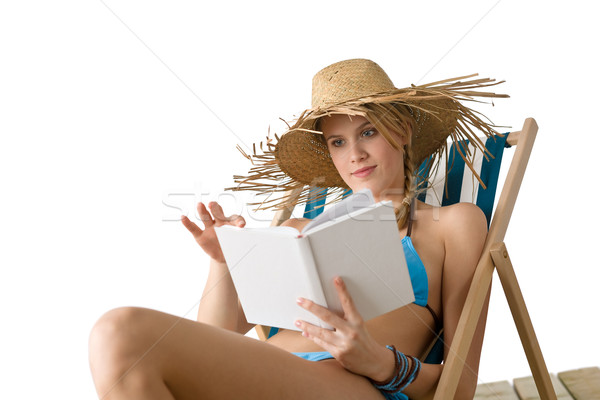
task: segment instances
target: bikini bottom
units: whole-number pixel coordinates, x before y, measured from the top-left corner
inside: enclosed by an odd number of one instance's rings
[[[319,352],[297,352],[291,353],[299,357],[309,361],[319,361],[329,359],[335,359],[330,353],[325,351]],[[405,394],[401,393],[396,393],[392,394],[381,392],[386,400],[410,400]]]

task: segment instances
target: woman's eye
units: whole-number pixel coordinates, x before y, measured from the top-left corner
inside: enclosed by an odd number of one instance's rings
[[[336,139],[338,140],[334,140],[331,142],[334,147],[338,147],[340,146],[342,141],[341,139]]]
[[[368,137],[372,136],[377,132],[373,129],[369,129],[367,130],[362,133],[364,135],[362,136],[366,136]]]

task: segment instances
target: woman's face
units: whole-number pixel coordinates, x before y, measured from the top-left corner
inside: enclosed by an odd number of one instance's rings
[[[354,192],[370,187],[376,201],[380,201],[392,195],[404,194],[404,172],[403,153],[402,149],[395,149],[375,127],[366,118],[359,116],[337,115],[322,118],[320,127],[324,134],[325,139],[334,164],[342,178]],[[406,139],[398,134],[394,137],[401,146],[406,143]]]

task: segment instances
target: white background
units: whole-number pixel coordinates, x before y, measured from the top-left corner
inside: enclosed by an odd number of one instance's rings
[[[267,225],[271,215],[249,213],[243,206],[246,197],[225,195],[222,188],[233,185],[232,175],[246,172],[250,165],[234,148],[262,140],[269,130],[282,133],[279,117],[289,119],[309,105],[311,76],[322,67],[347,58],[364,57],[378,61],[399,87],[477,72],[508,81],[496,89],[512,96],[481,108],[495,123],[520,129],[525,117],[536,117],[540,129],[506,239],[550,372],[600,365],[600,350],[597,343],[599,298],[598,217],[594,187],[597,181],[599,64],[595,44],[599,36],[598,22],[589,2],[457,1],[394,2],[390,1],[217,2],[167,1],[23,1],[0,4],[0,301],[2,324],[0,332],[0,398],[95,398],[95,393],[88,366],[87,342],[90,329],[103,312],[121,305],[145,306],[194,319],[209,261],[177,220],[182,211],[193,218],[195,200],[220,200],[229,214],[244,212],[250,226]],[[481,383],[531,375],[499,284],[495,281],[480,369]]]

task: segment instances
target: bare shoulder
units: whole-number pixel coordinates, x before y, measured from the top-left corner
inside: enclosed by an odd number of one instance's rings
[[[474,204],[470,203],[457,203],[452,205],[441,207],[434,206],[418,201],[415,217],[421,227],[429,231],[428,236],[436,233],[442,236],[454,235],[465,229],[473,229],[478,232],[487,231],[487,220],[482,210]]]
[[[440,208],[440,227],[442,232],[446,256],[445,268],[459,268],[463,269],[466,268],[466,272],[474,269],[481,253],[487,234],[487,222],[484,212],[477,206],[470,203],[459,203]]]
[[[304,227],[305,225],[309,223],[312,219],[302,218],[291,218],[281,223],[281,226],[289,226],[298,229],[300,232]]]
[[[487,221],[485,215],[478,206],[470,203],[459,203],[449,206],[437,207],[419,202],[416,215],[420,247],[429,247],[431,252],[437,253],[444,260],[442,264],[447,268],[453,268],[452,265],[457,264],[464,265],[463,260],[468,259],[478,259],[487,235]]]
[[[484,213],[477,205],[470,203],[457,203],[452,205],[439,208],[441,227],[442,229],[449,234],[455,234],[465,230],[473,230],[477,233],[481,233],[482,231],[487,231],[487,221]]]

